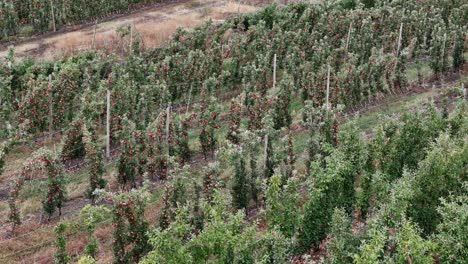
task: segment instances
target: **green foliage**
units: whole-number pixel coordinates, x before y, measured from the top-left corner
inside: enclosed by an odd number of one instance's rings
[[[367,148],[368,146],[357,129],[353,124],[349,124],[346,128],[346,130],[341,131],[338,135],[338,141],[340,142],[338,149],[343,152],[344,159],[348,161],[350,166],[342,175],[343,179],[343,196],[346,197],[345,207],[347,210],[348,215],[355,204],[357,197],[355,186],[355,182],[359,179],[363,179],[366,174],[365,168],[368,157],[368,152]]]
[[[281,231],[275,230],[269,230],[268,233],[264,234],[258,242],[257,258],[256,263],[268,264],[279,263],[277,264],[286,263],[291,252],[291,240],[284,236]]]
[[[88,163],[90,167],[89,178],[89,188],[86,195],[94,201],[95,197],[94,192],[97,189],[103,189],[106,184],[105,180],[103,179],[103,175],[105,171],[103,161],[103,152],[97,143],[97,137],[95,133],[91,132],[86,124],[83,127],[83,141],[85,145],[86,157]]]
[[[232,100],[231,102],[229,115],[230,117],[230,124],[228,133],[226,137],[231,143],[235,144],[239,144],[240,142],[240,123],[241,119],[242,105],[237,102],[236,100]]]
[[[191,120],[192,122],[193,117],[190,117],[183,120],[179,121],[179,126],[176,127],[176,136],[177,134],[176,141],[176,151],[181,163],[183,164],[189,162],[192,156],[192,150],[190,149],[189,142],[189,137],[188,133],[189,129],[189,124]]]
[[[112,219],[112,224],[114,228],[112,248],[114,255],[114,259],[115,263],[132,263],[137,262],[150,251],[150,247],[147,234],[149,225],[144,216],[146,204],[146,199],[145,194],[137,191],[133,191],[129,193],[122,193],[113,198]]]
[[[240,211],[234,215],[226,211],[225,198],[221,196],[220,192],[215,192],[212,203],[206,203],[203,205],[205,214],[205,224],[204,229],[194,236],[189,236],[192,230],[187,208],[179,208],[174,221],[165,230],[157,229],[150,235],[150,239],[153,249],[142,263],[201,263],[208,262],[231,263],[253,263],[254,258],[255,230],[253,226],[248,226],[244,221],[245,215]]]
[[[0,3],[0,13],[2,18],[0,24],[0,28],[2,31],[1,38],[4,39],[8,39],[8,37],[15,34],[17,30],[16,26],[17,26],[18,15],[15,9],[14,3],[12,2],[2,1],[2,3]]]
[[[456,71],[460,69],[463,65],[465,62],[464,51],[465,53],[465,45],[464,41],[466,34],[463,33],[463,30],[459,30],[461,31],[456,31],[454,47],[453,46],[452,57],[452,65],[454,70]]]
[[[459,103],[458,101],[454,110],[450,116],[448,122],[450,129],[450,135],[454,137],[461,137],[467,133],[468,133],[468,115],[466,114],[468,109],[468,105],[466,101],[467,100],[460,100]]]
[[[421,162],[419,171],[415,175],[416,182],[414,191],[415,195],[412,205],[409,209],[409,215],[423,230],[425,234],[431,234],[436,230],[436,226],[441,222],[441,216],[437,211],[437,207],[441,204],[440,199],[446,197],[450,194],[457,194],[463,192],[462,183],[467,181],[466,169],[466,165],[468,161],[468,146],[465,141],[452,139],[446,134],[442,134],[428,153],[426,159]]]
[[[351,263],[353,254],[355,251],[356,238],[352,235],[352,225],[350,217],[346,214],[345,210],[336,208],[333,213],[331,220],[330,227],[330,231],[329,235],[331,239],[327,246],[327,263],[339,264],[340,263]]]
[[[103,206],[95,207],[90,205],[86,205],[80,212],[80,216],[86,228],[88,235],[88,243],[85,248],[85,254],[91,258],[95,258],[98,253],[98,241],[94,233],[96,228],[97,224],[103,221],[110,211]]]
[[[170,264],[185,263],[194,263],[191,254],[184,244],[184,238],[189,236],[192,227],[188,223],[188,213],[186,208],[180,208],[177,213],[175,220],[167,228],[163,229],[158,228],[150,233],[149,241],[153,248],[141,263],[166,263]]]
[[[124,187],[129,187],[127,185],[136,186],[137,171],[136,170],[138,161],[137,161],[136,157],[138,153],[136,149],[137,144],[135,136],[135,124],[129,120],[125,116],[122,121],[123,125],[123,129],[120,134],[122,149],[121,154],[118,161],[118,172],[117,179],[119,183]]]
[[[430,63],[431,67],[436,74],[439,74],[447,70],[448,66],[448,56],[449,50],[447,33],[442,27],[438,27],[433,30],[431,38],[432,38],[432,46],[430,49],[431,61]]]
[[[86,256],[81,257],[78,261],[77,263],[80,264],[96,264],[97,262],[91,257],[86,255]]]
[[[85,146],[83,139],[83,128],[84,124],[82,120],[78,119],[73,121],[70,125],[70,127],[67,132],[64,140],[64,144],[62,148],[61,155],[62,160],[70,160],[84,157],[86,153]]]
[[[252,249],[255,242],[255,228],[245,225],[244,221],[245,215],[241,210],[235,215],[226,213],[225,200],[224,202],[219,192],[217,192],[214,198],[213,205],[210,205],[203,211],[208,212],[205,217],[205,229],[196,237],[189,241],[188,247],[192,253],[194,263],[200,263],[212,260],[216,262],[231,263],[252,263],[253,259],[253,254]]]
[[[217,165],[212,163],[208,165],[205,169],[203,180],[203,195],[205,200],[209,202],[211,202],[216,189],[216,185],[218,184],[219,169]]]
[[[385,234],[387,230],[385,229],[371,229],[368,233],[369,238],[366,242],[361,245],[359,249],[359,253],[355,254],[353,257],[354,263],[358,264],[379,263],[379,261],[384,252],[384,248],[386,240],[386,236]]]
[[[430,263],[434,260],[432,255],[434,246],[433,242],[426,240],[420,236],[420,233],[418,229],[414,227],[412,223],[408,221],[404,221],[400,231],[396,236],[395,239],[396,248],[392,255],[386,262],[389,263],[403,263],[407,262],[418,263]]]
[[[298,243],[298,251],[303,252],[311,248],[317,247],[326,236],[330,226],[330,223],[333,212],[336,207],[345,209],[348,214],[353,208],[353,203],[355,199],[354,184],[356,172],[351,161],[341,149],[337,148],[332,150],[331,154],[325,160],[325,165],[323,168],[320,161],[314,161],[311,166],[310,178],[313,177],[315,182],[310,194],[310,199],[305,206],[305,213],[299,230]]]
[[[248,205],[249,199],[249,180],[247,172],[245,166],[245,162],[243,158],[239,158],[236,162],[235,169],[235,174],[233,178],[232,189],[231,193],[233,198],[233,207],[237,209],[246,209]]]
[[[454,69],[462,66],[464,34],[455,35],[466,23],[464,2],[459,1],[327,1],[321,5],[293,4],[283,7],[271,5],[256,13],[234,17],[221,26],[208,22],[192,30],[178,30],[167,46],[145,52],[139,50],[137,41],[130,56],[122,64],[119,59],[93,52],[51,62],[35,62],[26,59],[16,64],[12,56],[7,59],[8,65],[0,65],[1,113],[2,127],[25,127],[29,132],[38,133],[47,130],[50,97],[54,115],[53,128],[77,132],[78,108],[86,121],[83,134],[71,133],[66,144],[69,153],[76,141],[80,146],[80,153],[70,153],[74,157],[82,156],[83,146],[91,168],[89,197],[94,198],[96,190],[103,188],[103,159],[97,136],[98,127],[104,123],[106,90],[111,90],[111,140],[121,151],[117,168],[118,186],[125,190],[138,187],[146,174],[166,180],[159,228],[150,232],[144,215],[146,200],[135,191],[119,194],[114,199],[112,214],[114,231],[112,245],[116,263],[134,263],[147,256],[143,263],[286,263],[291,257],[316,248],[326,241],[330,263],[430,262],[433,254],[448,262],[464,261],[464,216],[460,202],[444,202],[451,195],[462,196],[466,159],[466,103],[459,105],[447,121],[447,111],[440,113],[432,106],[388,122],[372,135],[371,143],[366,144],[354,127],[341,129],[342,109],[338,104],[345,103],[348,110],[407,88],[406,69],[410,63],[429,58],[433,70],[440,76],[448,70],[451,58]],[[204,173],[202,191],[197,178],[193,180],[195,188],[188,187],[193,175],[173,162],[187,163],[191,157],[189,137],[195,115],[185,119],[177,115],[187,94],[202,103],[196,111],[201,150],[206,159],[214,154],[219,144],[216,133],[222,123],[220,107],[212,96],[238,94],[244,98],[248,131],[241,131],[243,112],[240,101],[232,101],[227,139],[244,155],[234,163],[236,169],[231,179],[229,164],[215,164]],[[16,10],[16,3],[0,4],[1,17],[2,34],[11,34],[13,22],[26,23],[33,20],[33,26],[47,30],[50,8],[47,2],[40,0]],[[131,6],[139,1],[120,1],[111,4],[92,0],[84,10],[78,0],[71,9],[55,0],[58,25]],[[53,156],[45,155],[33,160],[49,174],[48,196],[43,208],[51,214],[64,203],[64,183],[60,165]],[[310,134],[306,175],[302,175],[301,156],[294,153],[293,132],[299,132],[302,124],[292,125],[292,108],[300,109],[302,102],[292,96],[302,95],[304,123]],[[11,191],[9,220],[14,226],[20,223],[18,204],[24,180],[37,168],[28,162]],[[276,53],[279,72],[287,72],[279,83],[279,93],[271,98],[271,60]],[[86,254],[96,256],[98,244],[94,236],[95,222],[86,223],[89,236]],[[364,219],[363,240],[359,248],[351,230],[351,223],[361,224]],[[265,210],[255,208],[246,216],[242,209],[248,206],[251,197],[258,204],[265,197]],[[331,70],[329,105],[325,105],[328,66]],[[268,144],[245,140],[245,135],[260,138],[268,135]],[[399,53],[395,55],[400,23],[404,23]],[[290,127],[288,138],[279,143],[284,127]],[[255,220],[263,217],[268,227],[266,231]],[[118,31],[126,38],[129,33],[128,27]],[[169,114],[163,110],[171,104],[175,107]],[[260,193],[261,177],[267,193]],[[437,240],[437,253],[429,239]],[[225,193],[232,186],[232,197]],[[304,179],[306,188],[298,186]],[[424,231],[425,239],[420,234],[420,226]],[[0,168],[5,155],[1,153]],[[303,200],[298,197],[308,191]]]
[[[266,197],[266,217],[269,229],[271,230],[275,229],[281,232],[281,234],[290,239],[295,233],[299,223],[299,219],[298,200],[299,200],[298,185],[297,179],[290,178],[283,187],[283,178],[279,175],[275,174],[270,179],[270,183],[265,195]]]
[[[45,152],[39,152],[36,157],[41,163],[41,168],[47,171],[48,178],[47,182],[47,186],[48,186],[46,195],[43,201],[42,200],[44,212],[48,214],[49,219],[58,207],[59,211],[59,215],[61,215],[61,209],[64,204],[66,199],[66,195],[65,180],[61,166],[57,160],[53,157],[51,153]]]
[[[258,206],[261,191],[259,185],[260,187],[260,180],[257,165],[257,160],[255,156],[255,154],[251,154],[250,161],[250,169],[249,173],[250,177],[250,187],[251,195],[250,195],[257,206]]]
[[[401,176],[404,168],[413,170],[417,169],[419,162],[425,158],[429,142],[433,141],[446,126],[446,122],[434,106],[430,105],[428,107],[422,108],[415,113],[410,114],[406,113],[399,120],[389,120],[376,130],[376,135],[371,144],[371,157],[374,158],[373,163],[386,174],[390,176],[394,179]]]
[[[67,244],[65,236],[65,231],[67,227],[65,224],[61,223],[55,227],[54,231],[56,235],[56,240],[55,244],[56,248],[56,252],[54,256],[54,263],[59,264],[65,264],[70,262],[70,257],[67,252]]]
[[[283,127],[288,127],[291,125],[292,119],[289,109],[290,108],[292,91],[293,91],[293,83],[292,79],[289,75],[285,75],[282,79],[279,84],[279,93],[278,98],[274,106],[274,116],[273,114],[274,126],[272,126],[276,129],[280,129]]]
[[[199,136],[201,147],[205,160],[210,153],[214,156],[215,147],[216,149],[217,140],[215,136],[215,131],[220,127],[217,121],[219,113],[217,108],[217,103],[214,98],[211,98],[208,103],[208,104],[201,107],[200,112],[199,122],[201,129]]]
[[[275,162],[274,155],[273,144],[272,143],[273,139],[271,136],[264,140],[267,140],[265,155],[267,155],[263,158],[265,159],[264,172],[264,178],[269,178],[274,174]]]
[[[447,199],[443,198],[441,200],[441,204],[437,210],[442,218],[441,222],[437,225],[437,233],[434,237],[439,250],[438,250],[441,262],[446,263],[463,263],[468,261],[468,254],[467,250],[468,246],[468,198],[467,194],[468,188],[468,184],[465,182],[463,187],[464,193],[457,196],[451,195]]]

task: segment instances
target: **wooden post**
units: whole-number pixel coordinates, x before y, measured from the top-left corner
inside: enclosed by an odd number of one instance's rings
[[[274,53],[273,69],[273,89],[275,89],[276,85],[276,71],[277,59],[277,55],[275,54]]]
[[[95,23],[93,36],[92,45],[92,49],[95,49],[96,31],[97,31],[98,20],[96,20]]]
[[[106,156],[109,160],[110,156],[110,103],[111,105],[110,96],[110,90],[108,87],[107,92],[107,109],[106,128],[107,133],[106,140]]]
[[[188,101],[186,109],[186,114],[188,114],[189,109],[191,101],[191,96],[193,85],[192,83],[190,86],[190,89]]]
[[[399,54],[399,53],[401,46],[402,35],[403,23],[401,23],[399,33],[398,44],[396,54],[397,57]]]
[[[133,25],[131,25],[130,28],[130,48],[129,52],[132,53],[133,53]]]
[[[56,32],[56,27],[55,16],[54,7],[53,0],[50,0],[51,8],[52,22],[53,28],[53,32]]]
[[[170,129],[170,115],[171,103],[169,103],[169,105],[166,110],[166,133],[167,151],[167,158],[168,158],[167,162],[169,161],[170,151],[169,135]]]
[[[265,134],[264,150],[264,167],[266,171],[267,165],[268,156],[267,158],[268,141],[269,139],[268,137],[268,133],[266,136]]]
[[[170,111],[171,105],[169,102],[169,105],[166,109],[166,140],[169,141],[169,136],[170,120]]]
[[[330,65],[328,65],[327,80],[326,98],[326,103],[327,113],[330,108],[329,102],[329,98],[330,82],[330,73],[331,69]]]
[[[352,22],[350,22],[348,33],[347,37],[346,46],[346,54],[348,54],[348,50],[350,39],[352,27]]]
[[[49,79],[48,77],[49,83],[49,90],[50,88],[48,101],[49,105],[49,115],[48,119],[49,123],[49,134],[50,138],[52,138],[53,128],[53,102],[52,79],[52,75],[49,75]]]

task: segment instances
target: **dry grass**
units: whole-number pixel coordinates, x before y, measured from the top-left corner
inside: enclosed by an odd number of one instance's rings
[[[144,47],[150,48],[154,47],[158,47],[168,40],[173,33],[180,27],[187,28],[192,28],[197,25],[202,21],[201,16],[195,13],[191,13],[185,15],[177,16],[167,20],[161,22],[156,25],[152,22],[147,22],[135,25],[136,31],[142,36]]]
[[[10,209],[9,208],[7,201],[0,201],[0,212],[6,212]],[[7,219],[7,213],[4,213],[0,214],[0,223],[5,223]]]
[[[68,185],[67,184],[67,189],[68,199],[75,199],[81,197],[85,196],[84,195],[87,191],[89,185],[87,181],[83,181],[85,182],[76,183],[72,183]]]
[[[192,1],[181,4],[168,4],[167,6],[157,7],[128,15],[124,17],[99,24],[96,31],[95,48],[106,52],[107,53],[115,52],[119,54],[126,54],[129,46],[129,38],[122,39],[117,35],[116,30],[123,26],[130,25],[134,25],[135,31],[135,35],[141,36],[144,48],[152,48],[161,46],[164,42],[168,40],[178,27],[192,28],[209,19],[222,20],[231,15],[238,13],[246,13],[255,11],[256,7],[246,4],[240,4],[236,2],[221,2],[209,0],[200,0],[196,1]],[[92,48],[94,27],[90,26],[80,30],[72,31],[57,35],[18,45],[15,49],[18,56],[23,57],[27,55],[32,55],[38,58],[47,59],[51,59],[58,56],[68,56]],[[0,57],[6,55],[6,49],[0,51]],[[242,1],[247,3],[256,1]]]
[[[40,199],[27,199],[29,200],[22,201],[20,205],[21,215],[23,217],[34,213],[40,211],[42,207],[42,203]]]

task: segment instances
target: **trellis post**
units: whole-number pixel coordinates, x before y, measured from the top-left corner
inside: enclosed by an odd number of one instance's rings
[[[170,115],[171,103],[169,103],[169,105],[166,110],[166,134],[167,150],[167,154],[168,160],[169,162],[169,158],[170,154],[169,155],[170,149],[169,137],[170,127]]]
[[[49,83],[49,90],[50,88],[48,101],[49,105],[49,115],[48,119],[49,123],[49,134],[50,138],[52,138],[53,126],[53,102],[52,79],[52,75],[49,75],[48,79]]]
[[[186,114],[188,113],[191,101],[191,97],[193,85],[193,83],[191,83],[190,88],[189,96],[187,105],[186,110]]]
[[[107,105],[106,128],[107,133],[106,140],[106,156],[109,160],[110,156],[110,104],[111,104],[110,100],[111,98],[110,90],[108,87],[107,92]]]
[[[55,16],[54,7],[53,0],[50,0],[51,9],[52,21],[53,28],[53,32],[56,32],[56,25]]]
[[[350,22],[348,33],[347,37],[346,46],[346,54],[348,54],[348,51],[350,39],[352,27],[352,22]]]
[[[273,89],[275,89],[276,85],[276,72],[277,60],[277,56],[278,55],[274,54],[273,67]]]
[[[130,48],[129,46],[130,50],[129,49],[130,53],[133,53],[133,25],[130,25]]]
[[[330,82],[330,74],[331,68],[329,64],[328,66],[327,75],[327,79],[326,96],[326,104],[327,112],[328,112],[330,108],[329,101]]]
[[[268,133],[266,136],[265,134],[264,150],[264,167],[266,171],[267,165],[268,156],[267,158],[268,147],[268,139],[269,141]]]
[[[396,55],[397,57],[399,54],[399,53],[401,46],[402,37],[403,23],[401,23],[399,33],[398,43]]]

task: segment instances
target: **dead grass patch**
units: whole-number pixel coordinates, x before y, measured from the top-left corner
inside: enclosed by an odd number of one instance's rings
[[[142,36],[144,47],[149,48],[158,47],[165,43],[179,27],[186,28],[192,28],[199,24],[203,20],[201,20],[199,15],[194,13],[183,15],[174,17],[156,24],[153,22],[147,22],[140,24],[135,25],[136,31]]]
[[[26,216],[34,213],[42,209],[42,204],[41,199],[29,199],[27,200],[22,202],[20,207],[21,213],[22,216]]]

